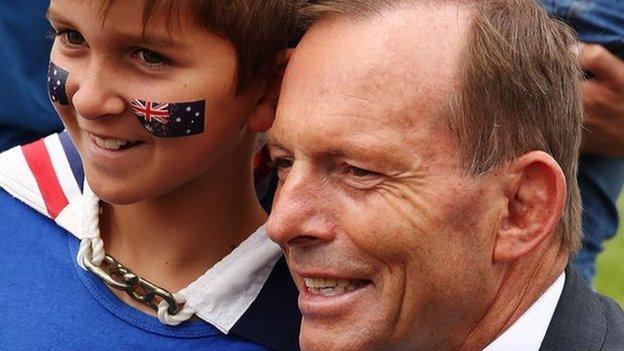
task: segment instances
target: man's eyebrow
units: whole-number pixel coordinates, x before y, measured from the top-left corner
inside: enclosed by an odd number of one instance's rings
[[[267,132],[269,133],[266,133],[266,144],[269,146],[280,148],[284,149],[283,148],[282,145],[274,138],[271,132]]]

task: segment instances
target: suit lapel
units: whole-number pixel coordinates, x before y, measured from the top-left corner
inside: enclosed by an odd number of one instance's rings
[[[563,291],[541,346],[539,350],[597,350],[601,349],[606,333],[606,317],[602,305],[597,296],[585,284],[579,273],[569,265],[566,269],[566,279]]]
[[[301,318],[297,303],[298,292],[292,280],[283,256],[277,263],[257,298],[231,330],[230,333],[262,345],[272,350],[299,350],[298,341]]]

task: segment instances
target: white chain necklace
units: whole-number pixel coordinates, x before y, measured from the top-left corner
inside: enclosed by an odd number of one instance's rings
[[[89,187],[85,186],[83,197],[83,208],[84,213],[83,234],[77,256],[78,264],[84,269],[90,271],[100,278],[109,286],[125,292],[133,299],[155,310],[161,323],[173,326],[178,325],[195,315],[195,310],[187,304],[185,296],[180,293],[172,293],[136,275],[126,267],[104,252],[104,245],[100,235],[99,221],[100,217],[100,200]]]

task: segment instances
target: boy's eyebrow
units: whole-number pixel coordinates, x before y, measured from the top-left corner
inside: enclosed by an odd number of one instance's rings
[[[46,11],[45,18],[50,22],[54,22],[61,25],[72,26],[72,23],[65,19],[59,14],[50,8]]]
[[[138,42],[149,45],[163,47],[168,47],[172,48],[179,49],[189,48],[189,45],[176,40],[169,36],[151,35],[152,34],[142,33],[141,35],[137,35],[126,33],[118,33],[118,37],[121,39],[130,41],[134,42]]]
[[[140,35],[138,35],[127,33],[118,33],[119,39],[136,42],[140,42],[149,45],[179,49],[189,48],[189,45],[183,43],[176,40],[170,36],[165,36],[149,34],[143,30]],[[46,18],[51,22],[61,25],[69,26],[73,27],[74,25],[69,21],[63,18],[64,17],[51,9],[46,12]]]

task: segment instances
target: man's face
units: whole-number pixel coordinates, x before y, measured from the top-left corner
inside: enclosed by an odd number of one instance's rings
[[[95,193],[110,203],[132,203],[159,196],[195,180],[216,165],[250,157],[241,147],[248,115],[255,104],[252,92],[235,97],[236,52],[229,41],[194,24],[184,7],[179,16],[156,12],[143,27],[143,1],[116,1],[103,22],[101,4],[95,1],[51,0],[49,21],[57,33],[51,53],[51,62],[68,73],[66,84],[52,85],[51,89],[64,88],[63,92],[54,91],[51,95],[55,106],[81,155],[87,177]],[[135,107],[137,100],[178,105],[176,111],[166,107],[168,119],[152,113],[149,118],[136,115],[142,107]],[[148,131],[157,124],[162,132]],[[149,109],[156,110],[158,106],[152,105]]]
[[[466,175],[460,168],[457,154],[444,115],[459,58],[466,14],[451,6],[434,8],[416,7],[360,22],[353,22],[342,19],[318,22],[306,35],[293,56],[287,69],[276,120],[270,135],[270,151],[279,173],[280,181],[268,227],[269,235],[282,246],[300,293],[299,306],[303,314],[300,344],[307,350],[443,349],[447,345],[458,345],[480,318],[479,314],[494,297],[495,289],[484,288],[493,277],[489,274],[496,214],[489,204],[496,183]]]

